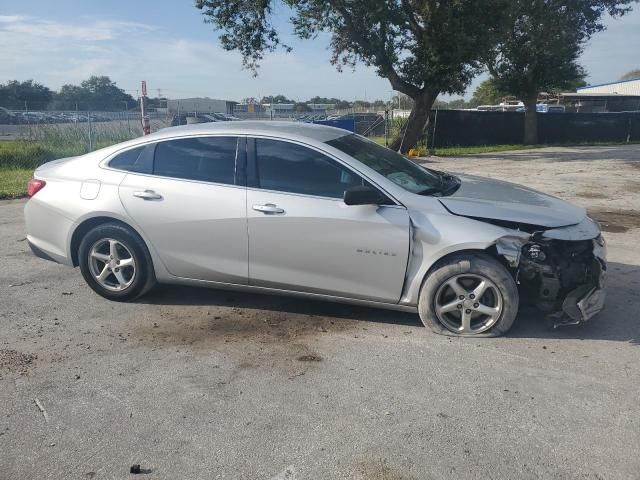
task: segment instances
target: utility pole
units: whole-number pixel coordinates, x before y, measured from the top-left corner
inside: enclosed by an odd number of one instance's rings
[[[145,79],[141,83],[142,91],[142,95],[140,98],[141,115],[141,119],[143,131],[143,135],[150,135],[150,125],[149,118],[145,114],[145,99],[147,95],[147,85]]]
[[[128,100],[127,102],[126,100],[122,102],[125,104],[125,113],[128,127],[129,135],[131,135],[130,114],[129,116]]]
[[[93,134],[91,120],[91,112],[92,111],[88,110],[87,115],[88,123],[89,143],[89,152],[93,151],[93,140],[92,136]]]
[[[391,125],[390,124],[389,109],[389,105],[385,105],[384,116],[384,132],[385,146],[388,147],[389,145],[389,141],[388,141],[390,130]]]

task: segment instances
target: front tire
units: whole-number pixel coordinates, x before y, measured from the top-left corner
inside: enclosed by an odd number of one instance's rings
[[[98,294],[110,300],[121,301],[130,301],[146,293],[155,283],[152,261],[146,245],[136,232],[124,225],[115,222],[100,225],[89,231],[82,240],[79,247],[78,256],[80,269],[87,284]]]
[[[439,334],[454,336],[496,337],[503,335],[512,327],[518,311],[519,299],[517,287],[513,277],[503,265],[489,255],[481,253],[454,254],[438,262],[431,271],[424,283],[420,293],[418,309],[423,324]]]

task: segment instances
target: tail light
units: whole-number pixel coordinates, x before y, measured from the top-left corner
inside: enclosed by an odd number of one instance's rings
[[[46,185],[46,181],[33,178],[28,182],[27,187],[27,195],[30,199],[32,197]]]

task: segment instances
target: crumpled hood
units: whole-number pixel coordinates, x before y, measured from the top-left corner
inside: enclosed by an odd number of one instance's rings
[[[585,210],[561,199],[513,183],[482,177],[467,175],[457,175],[461,181],[461,186],[453,195],[437,198],[448,210],[455,214],[471,217],[510,221],[553,228],[577,224],[585,218],[586,214]]]

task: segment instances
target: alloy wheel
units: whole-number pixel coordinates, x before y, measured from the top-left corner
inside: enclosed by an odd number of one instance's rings
[[[104,288],[111,291],[121,291],[127,288],[133,283],[136,273],[136,267],[135,260],[130,250],[121,242],[117,240],[109,238],[105,238],[95,242],[89,251],[88,258],[89,270],[99,285]]]
[[[435,296],[434,307],[438,319],[445,328],[457,334],[478,334],[488,330],[497,323],[501,316],[504,303],[502,295],[495,283],[482,275],[465,273],[451,277],[441,284]]]

